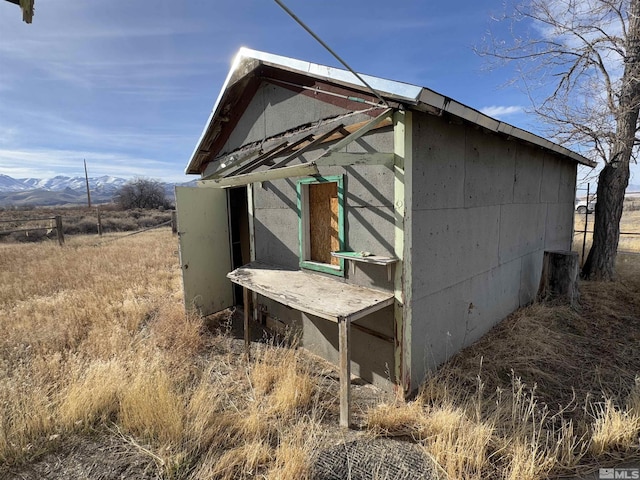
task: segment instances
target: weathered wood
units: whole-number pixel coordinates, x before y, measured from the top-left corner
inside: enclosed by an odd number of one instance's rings
[[[351,423],[351,391],[350,386],[351,368],[350,339],[350,322],[348,318],[341,318],[338,320],[339,336],[339,349],[340,393],[340,418],[339,422],[341,427],[349,427]]]
[[[177,222],[177,214],[176,210],[172,210],[171,213],[171,224],[172,234],[174,234],[174,235],[178,233]]]
[[[319,174],[318,168],[316,164],[312,162],[310,163],[283,167],[273,170],[269,170],[259,171],[238,175],[231,177],[226,177],[209,180],[198,181],[198,186],[203,187],[211,187],[218,188],[245,185],[257,182],[262,182],[284,178],[312,176]]]
[[[538,294],[538,300],[564,300],[572,306],[577,306],[579,299],[578,281],[579,261],[579,257],[577,252],[563,251],[545,251],[544,254],[542,272]]]
[[[58,241],[61,246],[64,244],[64,236],[62,223],[62,219],[60,215],[56,216],[55,215],[55,220],[56,230]]]
[[[345,283],[340,280],[299,270],[288,270],[275,266],[254,262],[230,272],[227,276],[231,281],[266,297],[298,310],[335,322],[341,317],[349,318],[352,322],[393,303],[393,293]]]
[[[339,211],[338,190],[336,182],[323,182],[308,185],[309,208],[309,228],[310,260],[327,264],[340,265],[339,259],[331,255],[331,252],[340,249],[339,228]]]
[[[103,229],[101,219],[101,212],[99,208],[97,208],[97,232],[99,236],[102,236],[103,232]]]
[[[39,217],[35,218],[18,218],[6,220],[0,220],[0,223],[22,223],[32,221],[53,220],[56,218],[54,217]]]
[[[359,252],[346,252],[332,251],[331,254],[333,257],[342,258],[348,260],[351,266],[352,274],[355,274],[355,268],[356,262],[369,263],[369,264],[382,265],[387,267],[387,275],[388,281],[391,281],[392,265],[398,262],[398,258],[386,256],[371,255],[365,256]]]
[[[248,362],[250,359],[250,325],[249,318],[250,312],[249,291],[247,287],[243,287],[243,292],[244,326],[244,333],[245,355]]]
[[[297,145],[293,148],[294,152],[282,160],[270,167],[272,169],[279,168],[288,164],[294,159],[298,157],[307,151],[315,147],[325,141],[326,139],[344,128],[344,124],[340,124],[322,135],[316,137],[309,141],[310,142],[299,149]]]

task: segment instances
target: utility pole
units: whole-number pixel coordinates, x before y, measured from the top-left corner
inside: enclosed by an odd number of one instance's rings
[[[83,159],[84,165],[85,175],[86,185],[88,204],[88,208],[91,208],[91,198],[90,193],[88,176],[87,169],[86,161],[87,160]]]

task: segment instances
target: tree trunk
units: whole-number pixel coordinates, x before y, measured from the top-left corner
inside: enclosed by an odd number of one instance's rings
[[[615,280],[615,266],[620,229],[620,221],[623,208],[624,196],[629,178],[629,162],[622,166],[615,167],[610,164],[605,165],[599,175],[597,191],[597,202],[595,208],[595,216],[593,242],[582,271],[582,277],[592,280]]]
[[[640,0],[631,0],[628,16],[629,22],[621,90],[616,118],[616,136],[609,161],[600,173],[597,190],[593,243],[582,271],[583,278],[595,280],[615,280],[615,264],[620,231],[620,223],[623,207],[625,191],[629,180],[629,165],[633,150],[638,119],[640,96]]]

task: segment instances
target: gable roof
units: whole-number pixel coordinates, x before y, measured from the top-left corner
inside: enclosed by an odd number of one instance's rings
[[[218,140],[230,116],[234,111],[243,109],[243,100],[248,102],[260,83],[260,68],[265,67],[270,68],[270,73],[284,75],[291,73],[334,84],[359,91],[366,95],[372,95],[367,87],[349,71],[249,49],[242,47],[237,54],[198,142],[192,154],[185,173],[190,174],[200,174],[206,164],[215,158],[220,148]],[[527,131],[493,118],[428,88],[391,80],[360,74],[362,78],[384,98],[393,107],[400,107],[427,112],[438,115],[448,114],[493,132],[531,144],[573,160],[581,164],[594,167],[596,163],[583,156],[566,148]],[[236,112],[236,117],[242,112]]]

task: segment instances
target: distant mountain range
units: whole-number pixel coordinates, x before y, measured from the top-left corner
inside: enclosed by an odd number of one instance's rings
[[[69,177],[60,175],[48,179],[26,178],[16,179],[6,175],[0,174],[0,206],[48,206],[86,204],[87,200],[86,193],[86,182],[84,177]],[[129,180],[123,178],[110,176],[88,178],[92,203],[106,203],[111,201],[114,193]],[[164,183],[166,196],[173,200],[175,183]],[[177,185],[195,185],[195,181],[183,183]]]

